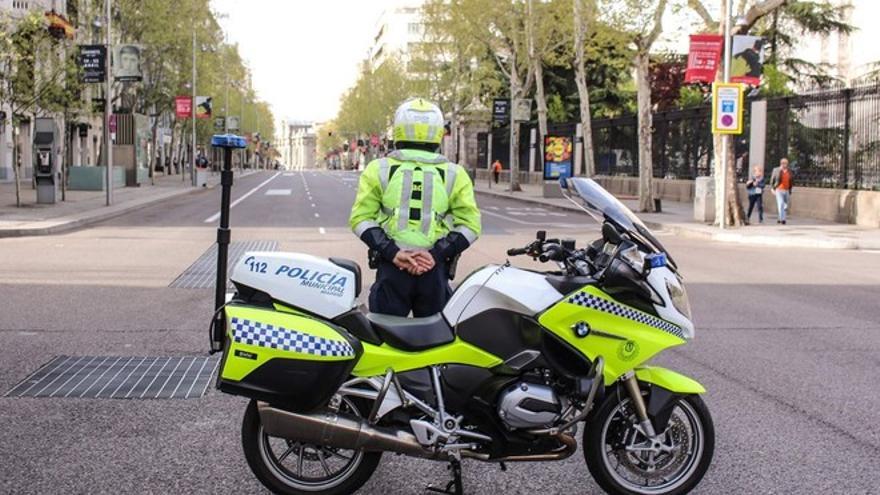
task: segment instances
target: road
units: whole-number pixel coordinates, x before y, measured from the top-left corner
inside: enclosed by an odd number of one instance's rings
[[[660,356],[656,361],[694,377],[707,386],[706,400],[715,419],[717,442],[714,464],[696,493],[877,493],[876,472],[880,471],[880,431],[872,426],[880,406],[876,371],[880,362],[880,253],[759,248],[682,239],[660,232],[659,236],[680,265],[685,275],[698,329],[695,342]],[[0,366],[0,395],[56,356],[204,356],[213,291],[167,287],[214,242],[219,192],[209,190],[183,196],[76,232],[47,237],[0,239],[0,347],[5,351]],[[199,400],[137,400],[0,397],[0,493],[262,493],[240,453],[239,426],[246,401],[211,390]],[[358,176],[342,172],[263,172],[240,179],[233,190],[233,240],[277,240],[280,249],[351,258],[366,266],[364,246],[348,231],[347,219]],[[492,261],[503,261],[506,248],[524,245],[539,228],[584,242],[596,238],[598,230],[585,215],[525,206],[514,201],[480,198],[485,234],[462,259],[460,274]],[[600,493],[578,453],[562,463],[510,465],[506,474],[493,465],[465,462],[464,476],[467,493]],[[425,485],[447,481],[446,465],[387,455],[363,494],[419,494]]]

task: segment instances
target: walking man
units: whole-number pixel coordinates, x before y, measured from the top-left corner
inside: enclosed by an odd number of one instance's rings
[[[790,197],[794,183],[793,173],[789,167],[789,160],[783,157],[780,161],[780,166],[773,169],[771,176],[771,187],[776,197],[778,212],[778,218],[777,223],[786,224],[787,212],[790,202]]]
[[[443,115],[437,106],[421,98],[406,100],[395,112],[393,127],[394,151],[384,158],[370,162],[363,171],[350,218],[350,225],[354,232],[370,249],[371,267],[377,268],[376,280],[369,294],[369,307],[372,312],[403,316],[422,317],[440,313],[451,294],[448,281],[450,264],[477,239],[481,232],[480,212],[475,201],[472,182],[464,169],[438,154],[444,131]]]

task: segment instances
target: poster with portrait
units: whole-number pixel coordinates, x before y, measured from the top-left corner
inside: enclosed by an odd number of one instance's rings
[[[759,86],[761,78],[764,59],[763,46],[764,48],[764,39],[756,36],[740,35],[735,35],[732,41],[732,55],[730,73],[730,82],[737,82],[752,86]]]
[[[142,48],[137,45],[117,45],[113,47],[113,72],[115,80],[121,82],[136,82],[142,80],[141,61]]]
[[[196,118],[200,119],[204,119],[211,118],[212,114],[212,97],[206,96],[196,96]]]
[[[543,172],[544,180],[557,180],[563,177],[571,177],[573,173],[572,154],[572,138],[569,136],[546,136],[544,142],[544,153]]]

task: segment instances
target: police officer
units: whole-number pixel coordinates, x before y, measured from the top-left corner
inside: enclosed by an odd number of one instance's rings
[[[437,106],[421,98],[414,98],[404,102],[395,112],[393,127],[394,151],[384,158],[372,161],[363,171],[350,219],[352,229],[378,259],[377,274],[369,296],[369,305],[372,312],[403,316],[428,316],[442,311],[451,293],[448,282],[450,262],[476,241],[481,231],[480,213],[474,198],[473,186],[466,170],[437,153],[445,131],[443,115]]]

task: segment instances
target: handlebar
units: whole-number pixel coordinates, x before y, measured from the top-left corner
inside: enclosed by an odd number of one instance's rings
[[[507,250],[507,255],[510,256],[517,256],[525,254],[527,254],[528,250],[527,248],[513,248]]]

